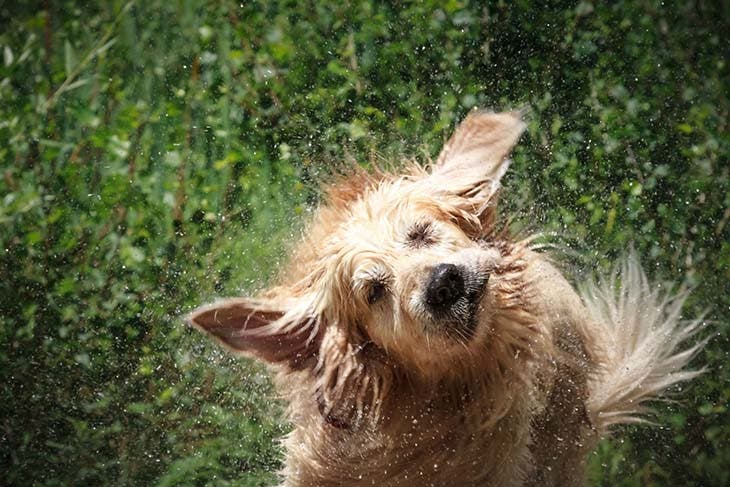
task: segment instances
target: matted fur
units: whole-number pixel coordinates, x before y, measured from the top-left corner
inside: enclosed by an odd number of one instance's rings
[[[285,438],[286,458],[282,481],[288,486],[366,485],[461,486],[566,486],[582,484],[585,456],[612,425],[639,420],[646,400],[655,398],[671,385],[698,374],[682,370],[701,344],[677,352],[682,342],[694,334],[700,322],[680,323],[679,314],[685,295],[663,295],[650,286],[635,258],[630,259],[608,280],[586,285],[581,298],[546,256],[531,248],[530,239],[516,240],[496,224],[496,204],[500,181],[509,166],[509,153],[525,127],[518,113],[474,112],[458,127],[433,165],[426,169],[410,163],[400,172],[358,170],[333,183],[276,285],[257,298],[232,298],[201,308],[190,316],[191,323],[237,353],[263,360],[273,367],[277,386],[289,403],[288,413],[295,429]]]

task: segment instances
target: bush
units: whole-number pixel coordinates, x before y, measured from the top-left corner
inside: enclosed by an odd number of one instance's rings
[[[215,296],[243,294],[263,287],[317,198],[316,182],[338,161],[415,154],[434,155],[450,128],[473,107],[530,107],[529,132],[517,151],[506,194],[507,206],[556,237],[575,257],[576,279],[608,263],[633,243],[656,276],[694,287],[687,315],[709,311],[714,338],[698,362],[711,370],[682,394],[680,403],[660,404],[656,428],[626,428],[619,440],[603,442],[591,459],[592,484],[609,486],[728,485],[730,467],[727,357],[730,299],[730,233],[727,34],[730,30],[728,7],[721,2],[553,2],[548,7],[523,1],[478,5],[460,1],[393,4],[373,1],[333,2],[86,2],[69,0],[62,5],[13,2],[0,5],[0,158],[3,176],[0,180],[0,457],[5,485],[271,485],[282,456],[274,440],[287,431],[265,373],[258,365],[228,357],[182,324],[181,315]]]

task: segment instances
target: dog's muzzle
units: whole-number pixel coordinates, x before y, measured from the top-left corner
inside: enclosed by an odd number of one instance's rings
[[[464,276],[461,270],[456,266],[452,264],[439,264],[431,272],[426,290],[425,301],[427,306],[432,314],[438,314],[446,312],[460,299],[464,296],[465,290]]]
[[[460,337],[470,337],[473,333],[477,324],[476,316],[479,304],[488,280],[488,274],[478,275],[469,271],[463,267],[448,263],[443,263],[434,267],[430,273],[423,298],[428,311],[437,323],[444,325],[444,332],[456,331]]]

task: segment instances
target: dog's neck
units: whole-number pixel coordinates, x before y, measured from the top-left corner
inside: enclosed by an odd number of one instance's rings
[[[384,403],[378,418],[365,417],[355,423],[320,415],[321,406],[315,398],[305,401],[295,399],[291,407],[296,427],[286,441],[287,451],[286,477],[292,485],[355,485],[375,481],[375,485],[430,485],[426,478],[438,485],[449,485],[448,472],[459,468],[465,479],[501,478],[502,472],[529,466],[517,452],[522,451],[529,438],[524,419],[529,413],[525,396],[511,384],[508,397],[506,385],[479,383],[422,383],[402,375]],[[495,403],[494,398],[510,397],[508,401]],[[315,415],[306,414],[313,409],[319,412]]]

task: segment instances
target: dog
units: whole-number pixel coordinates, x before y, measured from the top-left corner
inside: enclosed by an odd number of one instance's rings
[[[667,294],[649,283],[635,256],[628,257],[610,277],[574,289],[546,253],[538,252],[532,238],[514,238],[499,223],[497,202],[501,181],[510,164],[510,154],[526,126],[519,112],[476,111],[459,124],[436,160],[425,168],[411,162],[399,171],[357,169],[326,187],[326,195],[274,287],[253,298],[230,298],[199,308],[190,315],[189,322],[237,354],[267,362],[275,371],[275,384],[289,405],[287,412],[294,429],[284,440],[283,486],[578,486],[584,483],[586,456],[615,424],[641,422],[647,401],[659,397],[668,387],[701,373],[684,369],[703,344],[682,345],[699,330],[702,320],[682,321],[678,317],[687,293]]]

